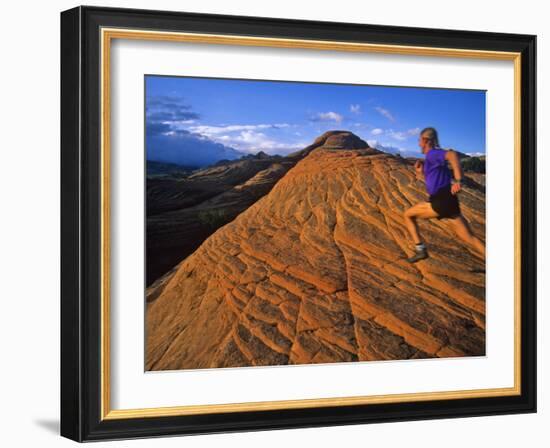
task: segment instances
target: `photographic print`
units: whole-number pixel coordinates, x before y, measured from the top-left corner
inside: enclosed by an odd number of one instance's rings
[[[145,75],[146,216],[145,369],[149,371],[484,356],[486,352],[485,323],[485,212],[486,116],[485,90],[452,89]]]

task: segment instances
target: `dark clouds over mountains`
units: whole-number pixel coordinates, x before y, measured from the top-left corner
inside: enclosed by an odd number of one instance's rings
[[[174,163],[187,166],[204,167],[222,159],[232,160],[240,158],[243,154],[230,147],[217,143],[202,135],[185,130],[184,126],[189,124],[200,118],[200,114],[192,110],[191,106],[185,103],[183,98],[175,96],[158,96],[147,98],[146,109],[146,144],[147,160]]]
[[[178,130],[169,134],[155,133],[147,134],[146,140],[147,154],[147,160],[175,163],[188,166],[201,167],[212,164],[222,159],[233,160],[241,157],[243,154],[230,147],[214,142],[209,139],[198,134],[194,134],[184,130]]]

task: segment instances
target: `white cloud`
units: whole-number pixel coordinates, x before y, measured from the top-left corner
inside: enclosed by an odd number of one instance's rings
[[[311,120],[314,121],[333,121],[337,123],[341,123],[343,119],[343,116],[337,113],[332,111],[327,111],[329,112],[319,112],[312,117]]]
[[[379,128],[376,128],[371,131],[372,136],[373,135],[379,135],[383,133],[383,130]]]
[[[230,135],[223,135],[223,142],[241,151],[248,152],[256,152],[260,150],[268,149],[276,145],[276,142],[270,139],[263,133],[250,130],[245,130],[236,134]]]
[[[401,148],[391,145],[384,144],[377,140],[367,140],[367,143],[372,147],[388,153],[395,154],[397,154],[401,152]]]
[[[394,116],[392,114],[389,110],[379,106],[373,108],[383,116],[392,122],[396,121],[395,120]]]
[[[192,132],[199,133],[211,138],[220,134],[225,134],[229,132],[252,131],[263,129],[274,129],[285,128],[290,127],[290,124],[282,123],[278,124],[268,124],[246,125],[231,125],[219,126],[199,125],[186,128]]]
[[[406,132],[399,131],[395,131],[391,129],[386,132],[386,133],[388,136],[394,139],[399,141],[403,141],[407,139],[408,136],[407,136]]]
[[[292,125],[285,123],[279,123],[276,124],[236,125],[220,125],[216,126],[204,125],[188,126],[187,130],[200,135],[215,142],[230,146],[244,153],[255,153],[262,151],[273,154],[282,154],[294,151],[302,148],[308,145],[301,142],[297,143],[282,143],[274,140],[261,131],[278,129],[291,127]]]
[[[414,128],[404,131],[395,131],[392,129],[387,130],[386,135],[387,135],[392,138],[399,141],[403,141],[407,139],[412,136],[417,135],[420,133],[420,128]]]
[[[255,153],[262,151],[272,154],[285,154],[306,147],[308,143],[298,142],[294,142],[285,143],[274,140],[259,130],[266,129],[271,129],[279,127],[287,127],[291,125],[282,124],[284,125],[242,125],[220,126],[193,126],[188,129],[215,142],[224,144],[244,153]]]
[[[360,114],[361,112],[361,106],[358,104],[352,104],[351,103],[350,108],[351,113],[356,114]]]
[[[165,121],[161,123],[166,124],[167,124],[176,129],[176,130],[181,128],[183,126],[196,123],[197,121],[193,119],[190,119],[186,120]]]

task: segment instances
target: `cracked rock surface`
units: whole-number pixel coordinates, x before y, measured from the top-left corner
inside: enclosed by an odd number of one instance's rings
[[[405,260],[412,247],[402,216],[406,208],[427,198],[423,184],[415,179],[412,161],[375,150],[350,132],[332,131],[318,138],[314,148],[279,180],[270,192],[206,239],[197,250],[147,290],[146,331],[146,370],[164,370],[444,357],[485,355],[485,262],[455,237],[448,223],[436,220],[418,222],[431,257],[410,266]],[[460,194],[461,209],[476,235],[485,241],[485,186],[471,178]]]

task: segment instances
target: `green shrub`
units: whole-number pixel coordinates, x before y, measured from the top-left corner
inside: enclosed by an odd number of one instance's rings
[[[485,174],[486,167],[485,160],[478,157],[469,157],[461,160],[463,170],[468,171],[473,171],[473,172]]]
[[[209,226],[211,228],[216,228],[220,227],[228,221],[228,217],[226,211],[223,209],[210,209],[206,210],[198,212],[198,217],[199,221],[205,225]]]

